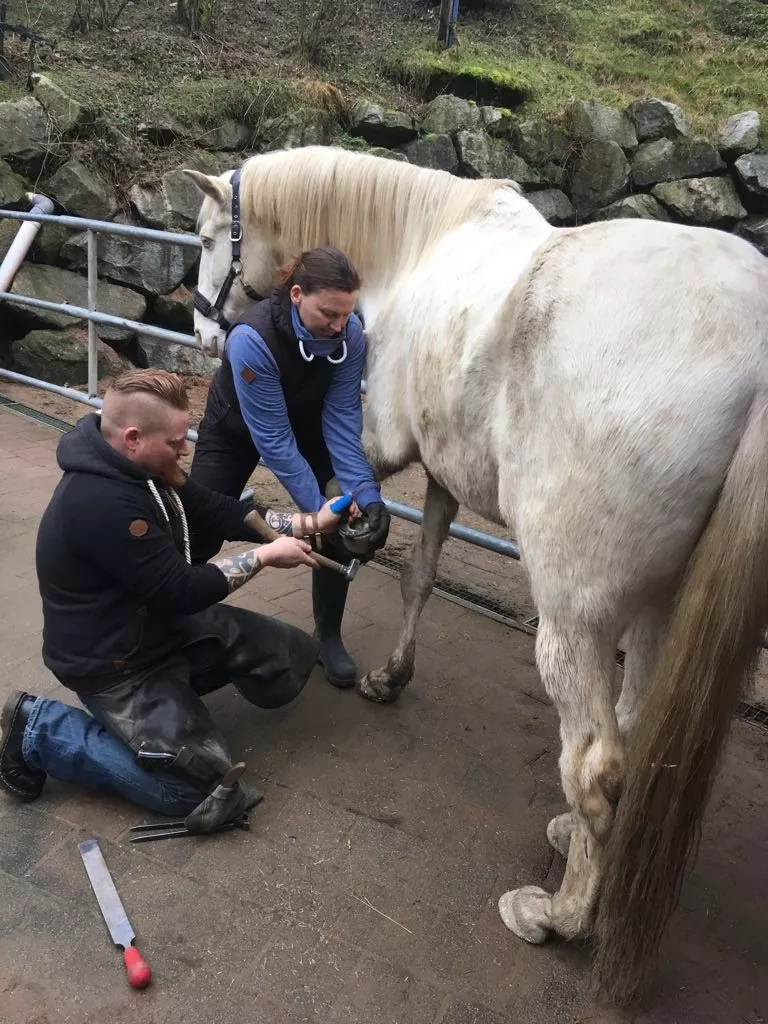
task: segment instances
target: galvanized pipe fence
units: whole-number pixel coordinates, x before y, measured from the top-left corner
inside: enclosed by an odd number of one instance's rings
[[[139,334],[195,348],[198,342],[190,335],[98,311],[98,234],[108,234],[199,249],[202,244],[197,236],[71,216],[19,211],[0,210],[0,218],[39,223],[54,223],[75,231],[87,233],[87,308],[64,302],[55,302],[0,290],[0,303],[8,300],[25,307],[53,311],[88,323],[88,360],[87,393],[1,368],[0,377],[47,391],[95,408],[100,408],[102,403],[98,395],[98,337],[96,325],[101,324],[126,328]],[[455,522],[450,528],[449,536],[492,552],[516,559],[520,558],[519,546],[512,542]],[[383,497],[384,503],[390,513],[396,517],[417,524],[423,523],[422,510]],[[187,437],[194,443],[197,439],[197,431],[190,430]]]
[[[197,348],[197,341],[190,335],[98,311],[98,260],[97,243],[99,234],[110,234],[198,249],[202,246],[198,236],[76,217],[46,213],[0,210],[0,218],[39,223],[54,223],[79,232],[87,231],[87,309],[64,302],[57,303],[0,289],[0,303],[11,301],[20,305],[63,313],[78,320],[86,320],[88,325],[88,373],[87,394],[72,388],[54,384],[0,367],[0,377],[51,392],[97,409],[101,407],[102,401],[98,396],[98,339],[96,324],[122,327],[159,340]],[[518,544],[455,522],[449,529],[450,537],[489,551],[519,560],[520,553]],[[392,516],[420,525],[424,518],[421,510],[383,497],[384,503]],[[744,717],[762,716],[754,719],[764,725],[765,709],[743,703],[741,712]],[[0,268],[0,285],[7,258],[24,243],[17,237]],[[46,197],[29,195],[39,208],[51,208]],[[535,617],[520,626],[535,634]],[[189,430],[187,437],[194,443],[197,439],[197,431]],[[768,627],[763,634],[763,647],[768,648]],[[27,236],[27,251],[35,237],[31,231]]]

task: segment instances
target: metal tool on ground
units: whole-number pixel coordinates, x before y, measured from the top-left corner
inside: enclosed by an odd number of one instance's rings
[[[84,865],[108,929],[114,943],[123,949],[124,960],[130,985],[141,990],[149,984],[152,976],[151,969],[133,943],[135,936],[105,861],[97,840],[91,839],[79,843],[79,849]]]
[[[360,567],[360,561],[356,558],[346,565],[329,558],[313,550],[311,556],[319,565],[337,572],[350,581],[354,579]],[[269,525],[254,508],[248,514],[247,518],[249,523],[262,539],[268,542],[278,539],[281,535]]]
[[[190,830],[184,820],[133,826],[128,830],[133,834],[130,839],[131,844],[192,835],[199,836],[219,833],[237,829],[250,830],[250,815],[246,812],[228,822],[224,823],[205,833]]]
[[[239,786],[240,780],[246,769],[246,762],[238,762],[229,768],[213,791],[184,819],[170,822],[145,824],[131,827],[129,831],[134,833],[129,842],[145,842],[191,835],[200,836],[229,831],[238,828],[249,830],[250,824],[248,809],[261,801],[264,797],[261,792],[249,786],[246,794]]]

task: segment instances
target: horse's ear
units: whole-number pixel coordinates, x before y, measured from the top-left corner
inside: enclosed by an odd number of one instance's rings
[[[191,169],[184,169],[183,173],[189,177],[203,194],[211,198],[216,202],[220,204],[225,205],[229,203],[231,195],[230,186],[225,182],[218,178],[207,175],[199,171]]]

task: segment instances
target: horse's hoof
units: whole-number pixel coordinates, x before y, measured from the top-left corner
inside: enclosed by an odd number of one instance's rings
[[[499,900],[498,904],[501,917],[505,925],[519,937],[532,944],[541,944],[545,942],[551,929],[550,917],[551,903],[551,896],[542,889],[535,886],[527,886],[505,893]]]
[[[385,669],[377,669],[368,673],[359,680],[356,687],[358,693],[369,700],[381,703],[392,703],[399,697],[403,687],[392,683],[391,677]]]
[[[565,859],[567,860],[570,846],[570,839],[573,826],[572,813],[566,812],[557,816],[550,821],[546,830],[547,839],[551,847]]]

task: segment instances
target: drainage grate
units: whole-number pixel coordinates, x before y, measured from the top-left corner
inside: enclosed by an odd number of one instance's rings
[[[469,589],[452,583],[438,576],[434,590],[436,595],[455,602],[469,609],[488,616],[510,627],[535,635],[538,627],[539,617],[535,615],[521,620],[510,614],[509,609],[500,603],[481,597]],[[768,706],[741,701],[737,706],[736,715],[743,720],[764,728],[768,729]],[[377,551],[374,563],[376,567],[396,576],[403,562]],[[625,660],[625,651],[616,650],[616,663],[623,667]]]
[[[63,432],[69,431],[73,428],[73,424],[60,419],[11,399],[0,394],[0,407],[24,416]]]
[[[767,729],[768,729],[768,706],[741,701],[737,707],[737,715],[744,720]]]
[[[765,728],[768,728],[768,706],[741,701],[737,704],[736,714],[739,718]],[[533,630],[537,629],[539,620],[539,616],[533,616],[525,620],[525,625],[530,626]],[[625,652],[617,649],[616,656],[617,664],[624,666]]]
[[[531,634],[535,634],[535,628],[530,628],[527,622],[517,617],[513,609],[507,605],[479,593],[473,589],[448,580],[438,572],[433,592],[439,596],[489,616],[502,623]],[[396,575],[401,571],[404,559],[394,557],[390,554],[380,551],[375,554],[375,566]]]

